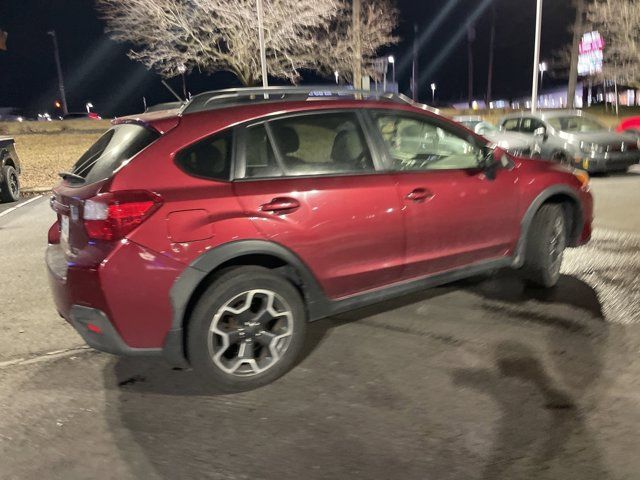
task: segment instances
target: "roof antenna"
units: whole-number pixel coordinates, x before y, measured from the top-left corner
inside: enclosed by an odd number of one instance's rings
[[[172,95],[176,97],[180,102],[186,102],[186,99],[181,98],[170,86],[163,78],[161,81],[164,86],[170,91]]]

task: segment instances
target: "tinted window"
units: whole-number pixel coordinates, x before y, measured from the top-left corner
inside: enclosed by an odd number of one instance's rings
[[[426,120],[419,119],[412,117],[393,114],[379,113],[376,117],[376,122],[388,149],[396,170],[429,170],[477,168],[482,157],[482,150],[471,142]]]
[[[263,124],[247,128],[245,139],[245,177],[250,178],[261,178],[283,176],[283,171],[277,161],[265,127]]]
[[[518,127],[519,119],[517,118],[513,119],[509,119],[503,122],[503,128],[508,131],[518,131]]]
[[[153,142],[159,137],[158,133],[140,125],[128,124],[115,126],[106,132],[74,165],[72,172],[86,179],[86,183],[92,183],[110,177],[123,162],[131,158]]]
[[[278,149],[286,175],[311,175],[370,172],[374,170],[373,163],[356,115],[352,113],[332,113],[298,116],[270,122],[269,125]]]
[[[195,144],[179,152],[176,157],[176,163],[181,169],[190,175],[212,179],[225,180],[229,180],[231,163],[233,139],[232,131],[226,132],[210,137]]]
[[[533,118],[523,118],[521,123],[520,130],[521,132],[533,134],[538,128],[544,127],[544,124],[540,120]]]

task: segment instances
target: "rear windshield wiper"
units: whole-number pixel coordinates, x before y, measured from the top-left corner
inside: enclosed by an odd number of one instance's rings
[[[58,174],[62,179],[72,181],[83,183],[87,180],[83,177],[74,173],[68,172],[59,172]]]

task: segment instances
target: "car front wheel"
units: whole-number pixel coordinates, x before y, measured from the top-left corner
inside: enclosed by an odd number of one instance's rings
[[[530,226],[527,240],[525,256],[525,263],[522,271],[526,280],[536,286],[547,288],[555,286],[560,278],[560,273],[563,257],[563,253],[567,246],[567,221],[562,206],[555,204],[545,204],[536,213]]]
[[[221,390],[230,392],[250,390],[272,382],[287,372],[295,363],[303,349],[307,320],[304,305],[300,294],[288,280],[266,268],[249,266],[234,268],[226,271],[203,293],[192,314],[189,325],[187,342],[189,359],[195,371]]]

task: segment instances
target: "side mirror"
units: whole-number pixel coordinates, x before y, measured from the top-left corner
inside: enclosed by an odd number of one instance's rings
[[[546,129],[545,127],[538,127],[534,132],[534,136],[537,137],[545,139],[547,138],[547,134]]]
[[[486,178],[493,181],[497,176],[499,170],[503,169],[510,170],[514,168],[515,164],[506,152],[500,148],[496,148],[494,149],[486,149],[488,150],[485,155],[483,164],[483,168]]]

